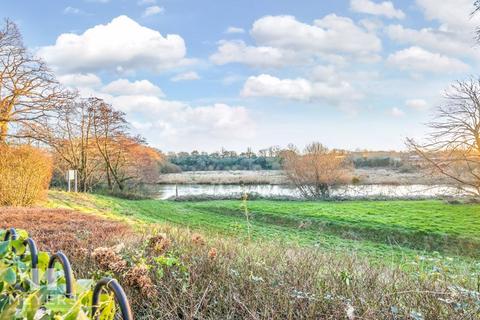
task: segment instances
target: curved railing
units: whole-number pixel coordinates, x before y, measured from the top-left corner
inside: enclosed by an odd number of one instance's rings
[[[123,320],[134,320],[129,301],[122,287],[117,280],[110,278],[101,278],[95,285],[93,289],[92,302],[91,309],[92,319],[99,319],[100,313],[100,303],[102,290],[106,290],[108,293],[112,293],[121,314]],[[47,273],[47,284],[51,285],[56,281],[55,276],[55,267],[58,262],[62,266],[65,282],[65,298],[75,298],[75,282],[71,265],[66,255],[63,252],[59,251],[49,257]],[[20,259],[24,259],[28,250],[30,256],[32,275],[32,282],[36,285],[40,284],[38,264],[39,266],[39,252],[35,242],[32,238],[28,238],[23,241],[26,250],[20,255]],[[4,241],[16,240],[20,237],[15,228],[10,228],[5,232]],[[14,247],[11,251],[16,252]]]

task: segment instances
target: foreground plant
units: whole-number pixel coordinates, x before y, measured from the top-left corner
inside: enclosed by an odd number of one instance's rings
[[[95,285],[94,281],[89,279],[75,280],[68,260],[64,254],[59,252],[51,257],[47,252],[38,252],[34,241],[28,237],[28,232],[21,230],[10,229],[8,230],[0,230],[0,239],[4,239],[0,244],[0,320],[14,319],[43,320],[53,319],[58,320],[89,319],[107,320],[122,315],[124,319],[133,319],[124,292],[115,280],[106,278],[102,279]]]

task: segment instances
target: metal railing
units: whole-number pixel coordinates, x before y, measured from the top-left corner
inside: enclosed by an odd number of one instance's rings
[[[118,306],[123,320],[134,320],[128,299],[121,285],[113,278],[106,277],[99,280],[94,287],[91,307],[93,319],[98,319],[100,314],[96,314],[100,306],[100,300],[102,289],[105,289],[109,292],[113,293],[115,301]],[[48,263],[47,284],[52,284],[55,280],[55,276],[54,271],[56,263],[60,263],[62,267],[65,278],[65,297],[70,298],[75,298],[74,285],[74,278],[72,268],[68,258],[63,252],[59,251],[51,256]],[[37,285],[40,283],[38,265],[38,249],[35,242],[32,238],[28,238],[22,244],[29,250],[31,262],[32,276],[33,283]],[[19,236],[15,228],[10,228],[5,232],[4,241],[17,240]],[[20,257],[22,260],[25,256],[24,252]],[[11,251],[16,252],[14,247]]]

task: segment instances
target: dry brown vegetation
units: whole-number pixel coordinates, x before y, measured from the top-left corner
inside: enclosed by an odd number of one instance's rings
[[[68,210],[57,210],[37,208],[11,208],[5,207],[0,209],[0,228],[8,228],[12,227],[27,230],[35,241],[41,250],[52,252],[60,250],[66,252],[73,263],[86,263],[85,259],[93,249],[103,245],[114,245],[127,238],[133,236],[133,232],[127,224],[120,222],[83,214]],[[75,268],[82,273],[82,268]]]
[[[0,145],[0,206],[26,206],[31,205],[45,197],[50,183],[52,172],[52,162],[50,156],[46,153],[38,149],[29,146],[9,147]]]
[[[312,143],[306,147],[303,153],[293,150],[284,151],[282,154],[284,168],[287,176],[305,198],[328,198],[332,187],[344,184],[350,183],[352,178],[353,166],[348,160],[346,153],[338,150],[329,150],[320,143]]]

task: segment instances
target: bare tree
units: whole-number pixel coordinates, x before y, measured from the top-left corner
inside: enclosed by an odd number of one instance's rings
[[[474,12],[473,10],[472,16],[479,13],[480,11],[480,0],[475,0],[474,5]],[[480,42],[480,27],[478,27],[476,31],[477,38],[478,39],[476,40]]]
[[[95,143],[100,154],[104,160],[107,182],[109,189],[113,189],[115,183],[121,191],[123,190],[125,181],[130,177],[121,176],[121,171],[122,165],[125,161],[126,145],[131,143],[127,131],[128,127],[124,112],[114,110],[111,106],[101,99],[97,98],[90,98],[90,111],[93,116],[93,134],[95,138]]]
[[[23,137],[16,129],[33,125],[44,119],[53,110],[70,98],[70,94],[59,85],[53,74],[47,67],[43,61],[32,56],[23,45],[22,38],[17,26],[11,20],[6,20],[4,25],[0,32],[0,144],[5,144],[8,137]]]
[[[335,150],[329,150],[320,143],[312,143],[306,147],[304,152],[300,153],[294,148],[281,152],[284,169],[288,178],[297,188],[304,197],[309,198],[329,198],[333,187],[350,183],[353,166],[347,158],[346,152]]]
[[[419,143],[411,139],[407,139],[407,145],[419,155],[424,161],[425,166],[434,172],[439,173],[447,177],[461,189],[476,196],[480,196],[480,80],[471,79],[466,81],[460,81],[455,84],[445,93],[445,104],[437,108],[435,118],[427,124],[431,131],[425,143]]]
[[[101,180],[103,173],[101,169],[102,159],[98,154],[93,131],[93,115],[90,110],[92,106],[89,99],[84,99],[78,98],[74,100],[69,100],[57,110],[55,117],[49,118],[45,118],[43,122],[34,125],[30,125],[26,131],[25,136],[31,136],[49,146],[54,156],[56,169],[63,173],[68,169],[73,169],[78,171],[79,185],[81,191],[88,191],[97,183]]]

